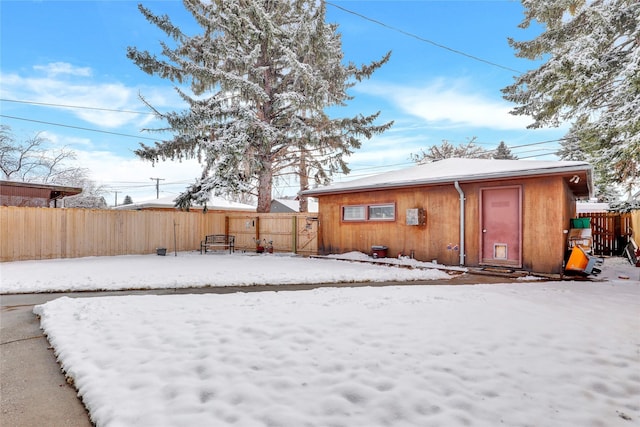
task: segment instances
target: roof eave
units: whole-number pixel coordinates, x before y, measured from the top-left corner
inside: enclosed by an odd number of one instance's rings
[[[496,180],[508,178],[512,179],[532,177],[533,176],[544,176],[561,175],[579,172],[585,172],[588,176],[588,189],[590,196],[592,193],[592,167],[589,165],[574,165],[555,168],[534,169],[519,171],[515,174],[511,171],[498,172],[472,176],[454,176],[438,178],[423,179],[386,183],[378,183],[351,187],[347,186],[338,188],[332,188],[330,187],[306,190],[299,194],[306,196],[318,196],[334,194],[359,192],[372,190],[402,188],[417,186],[438,185],[447,184],[457,182],[473,182],[489,180]]]

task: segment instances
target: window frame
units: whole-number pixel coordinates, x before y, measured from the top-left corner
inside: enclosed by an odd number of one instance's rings
[[[341,208],[341,222],[349,223],[366,222],[394,222],[397,218],[396,202],[390,202],[388,203],[381,203],[342,205]],[[393,217],[387,218],[371,217],[371,208],[387,208],[389,207],[393,208]],[[345,211],[350,208],[358,208],[363,209],[363,216],[356,218],[345,218]]]
[[[367,221],[367,211],[368,213],[367,205],[361,204],[357,205],[343,205],[341,208],[341,220],[345,222],[358,222]],[[352,218],[346,218],[345,213],[346,209],[355,209],[357,208],[362,209],[362,217]]]
[[[396,210],[395,203],[382,203],[384,204],[367,205],[367,219],[370,221],[395,221],[396,217]],[[393,213],[392,217],[384,218],[386,217],[376,217],[372,218],[371,214],[372,212],[372,208],[377,208],[382,209],[390,207],[393,209]]]

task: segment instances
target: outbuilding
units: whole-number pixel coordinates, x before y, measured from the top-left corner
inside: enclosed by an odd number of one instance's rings
[[[176,195],[127,204],[119,205],[113,208],[117,210],[152,210],[159,211],[178,210],[175,206],[175,201]],[[232,201],[216,196],[212,196],[207,205],[207,211],[240,211],[255,212],[257,208],[254,206]],[[204,206],[198,205],[194,205],[189,209],[195,211],[200,211],[204,210]]]
[[[338,254],[353,251],[371,253],[374,246],[387,248],[387,256],[411,255],[419,260],[472,267],[495,267],[524,270],[539,273],[558,274],[562,272],[566,253],[570,219],[576,215],[576,200],[588,200],[592,193],[592,168],[588,163],[572,161],[537,161],[452,158],[305,191],[302,195],[317,197],[319,201],[319,227],[318,250],[320,254]]]
[[[65,197],[74,196],[82,193],[83,189],[79,187],[64,186],[49,184],[32,183],[26,182],[0,180],[0,206],[39,207],[58,207],[58,201]]]

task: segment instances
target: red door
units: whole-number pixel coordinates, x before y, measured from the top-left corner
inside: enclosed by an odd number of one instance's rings
[[[514,187],[506,187],[481,189],[481,213],[480,224],[481,228],[480,259],[482,264],[502,266],[522,267],[521,256],[522,252],[521,243],[521,186]]]

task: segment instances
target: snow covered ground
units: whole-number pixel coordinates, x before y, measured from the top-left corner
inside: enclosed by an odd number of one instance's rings
[[[65,291],[180,288],[212,286],[236,286],[350,282],[369,282],[429,280],[451,278],[447,273],[433,269],[390,268],[385,266],[320,259],[310,259],[290,254],[241,254],[211,253],[201,256],[199,252],[180,252],[177,256],[137,255],[11,262],[0,264],[0,293],[23,293]],[[408,259],[399,263],[416,267],[431,267],[432,263],[422,263]],[[364,254],[354,253],[345,256],[355,259],[367,258]]]
[[[73,380],[96,426],[370,426],[640,426],[640,281],[636,280],[637,270],[613,258],[605,267],[603,282],[530,282],[497,285],[334,288],[297,291],[193,295],[60,298],[34,308],[65,371]],[[92,288],[154,287],[163,282],[172,287],[190,277],[194,284],[221,284],[241,255],[189,256],[171,257],[143,256],[9,263],[1,264],[3,292],[7,276],[13,289],[26,289],[31,277],[37,277],[40,289]],[[398,281],[398,274],[445,274],[438,272],[269,255],[246,257],[234,279],[236,284],[292,282],[300,283],[331,275],[355,282],[388,274]],[[206,274],[193,266],[206,258]],[[105,271],[117,277],[104,282],[100,277]]]

